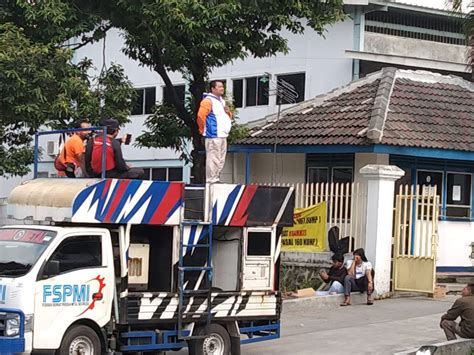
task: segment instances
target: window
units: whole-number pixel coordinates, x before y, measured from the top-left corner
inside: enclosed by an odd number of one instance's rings
[[[340,167],[336,168],[332,168],[332,182],[337,183],[350,183],[353,181],[352,174],[352,168],[344,167],[338,168]]]
[[[158,168],[144,168],[145,176],[145,180],[164,181],[183,181],[183,167],[160,167]]]
[[[240,108],[243,107],[243,79],[236,79],[238,80],[233,80],[233,92],[234,104],[236,108]]]
[[[136,97],[134,107],[131,114],[135,115],[152,114],[152,109],[155,104],[156,100],[156,87],[151,87],[149,88],[144,88],[136,89]]]
[[[447,180],[446,212],[446,217],[460,217],[469,218],[471,213],[471,174],[449,173],[446,174]]]
[[[326,183],[330,182],[337,183],[350,183],[354,180],[352,175],[353,169],[349,167],[335,167],[331,168],[325,167],[308,167],[308,177],[307,181],[310,183]]]
[[[286,104],[297,103],[305,100],[305,73],[300,73],[296,74],[278,75],[277,78],[277,84],[280,90],[284,90],[287,92],[283,95],[278,94],[277,100],[277,104],[279,104],[281,99],[281,104]]]
[[[51,260],[59,262],[59,267],[60,273],[70,272],[78,269],[94,267],[102,267],[102,259],[101,236],[77,236],[75,237],[71,237],[62,242],[51,258]]]
[[[247,256],[271,256],[271,232],[252,232],[248,231],[247,248]]]
[[[239,108],[242,107],[250,107],[257,106],[268,105],[269,101],[269,79],[265,76],[260,76],[258,77],[252,77],[243,79],[239,79],[233,80],[233,94],[235,107]]]
[[[165,85],[163,88],[163,104],[172,105],[173,100],[172,97],[172,92]],[[180,101],[180,103],[184,103],[185,101],[185,85],[174,85],[173,87],[175,90],[178,97]]]
[[[308,182],[311,183],[325,183],[329,182],[329,169],[327,168],[317,168],[311,167],[309,168],[308,169]]]
[[[443,178],[443,174],[442,172],[430,171],[420,171],[420,169],[417,173],[417,185],[422,186],[429,186],[433,187],[436,186],[437,188],[437,195],[441,196],[442,194]]]

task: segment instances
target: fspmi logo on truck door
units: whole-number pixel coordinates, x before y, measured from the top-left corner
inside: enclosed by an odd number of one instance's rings
[[[5,304],[6,302],[6,296],[7,286],[5,285],[0,284],[0,304]]]
[[[53,284],[55,285],[47,284],[43,285],[43,299],[42,305],[47,307],[62,306],[88,306],[81,314],[93,309],[96,301],[102,300],[103,296],[102,292],[105,286],[104,278],[99,275],[97,277],[82,284]]]

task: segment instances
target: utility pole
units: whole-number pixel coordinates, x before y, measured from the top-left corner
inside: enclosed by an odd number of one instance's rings
[[[272,152],[273,156],[272,167],[272,173],[271,184],[274,185],[276,178],[276,155],[279,136],[279,123],[281,112],[281,104],[292,104],[296,103],[299,96],[294,86],[286,81],[280,78],[273,80],[271,79],[272,75],[269,73],[265,73],[265,76],[260,80],[263,82],[267,82],[261,80],[270,80],[270,83],[273,83],[274,89],[269,89],[266,93],[268,97],[272,96],[276,96],[277,103],[278,107],[277,115],[275,123],[275,138]]]

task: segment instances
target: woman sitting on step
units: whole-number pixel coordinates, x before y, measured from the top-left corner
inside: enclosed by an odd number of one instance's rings
[[[345,299],[341,306],[347,306],[351,304],[350,295],[352,291],[367,292],[367,304],[372,306],[373,302],[372,294],[374,289],[373,280],[373,271],[372,264],[367,259],[365,255],[364,249],[360,248],[353,252],[354,260],[348,260],[346,266],[348,275],[344,278],[344,291]]]

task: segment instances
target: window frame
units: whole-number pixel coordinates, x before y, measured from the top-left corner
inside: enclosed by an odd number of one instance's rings
[[[444,180],[443,183],[443,187],[445,191],[445,196],[441,195],[442,201],[443,218],[461,220],[472,220],[473,206],[473,173],[456,171],[446,170],[443,175]],[[448,174],[459,175],[463,175],[470,176],[470,182],[469,191],[470,189],[469,198],[469,205],[458,205],[448,204]],[[447,212],[449,207],[469,209],[468,217],[448,216]]]
[[[169,169],[178,168],[176,169],[181,169],[182,176],[182,180],[180,180],[180,182],[184,180],[184,166],[155,166],[151,167],[150,166],[146,166],[141,168],[146,170],[149,169],[149,174],[147,178],[144,180],[149,181],[154,181],[173,182],[178,182],[178,180],[174,180],[170,181],[169,178]],[[154,180],[152,179],[153,169],[166,169],[166,180]]]
[[[354,168],[349,166],[333,166],[332,168],[331,166],[331,171],[330,182],[333,183],[334,183],[334,169],[350,169],[351,171],[351,177],[350,182],[338,182],[342,184],[350,183],[354,182]]]
[[[304,76],[305,82],[304,82],[302,99],[293,103],[281,103],[282,107],[284,105],[293,105],[302,102],[306,100],[306,84],[307,82],[306,71],[298,71],[300,72],[282,73],[276,74],[276,81],[278,84],[278,78],[282,76],[287,76],[303,74]],[[279,99],[277,94],[276,103],[278,106]]]
[[[353,183],[354,181],[354,168],[350,166],[340,165],[342,166],[307,166],[306,171],[306,179],[307,183],[317,183],[321,184],[327,182],[311,182],[309,181],[310,173],[309,175],[310,169],[324,169],[328,170],[328,179],[327,183],[331,184],[334,183],[334,169],[350,169],[351,171],[351,181],[349,182],[339,182],[340,184]]]
[[[54,247],[49,255],[45,258],[42,266],[38,275],[38,280],[44,280],[74,272],[81,270],[84,270],[100,268],[106,268],[107,257],[106,248],[104,248],[104,235],[100,233],[94,232],[86,234],[77,232],[79,233],[72,233],[67,235],[59,241],[57,243]],[[82,238],[87,236],[90,237],[98,237],[100,241],[101,253],[101,266],[95,266],[83,267],[63,272],[61,272],[57,275],[52,276],[46,278],[44,274],[44,270],[49,262],[51,261],[56,254],[58,250],[62,247],[63,243],[73,238],[82,237]]]
[[[173,87],[184,87],[183,103],[187,102],[186,101],[186,93],[187,95],[186,83],[181,83],[177,84],[173,83]],[[167,88],[167,86],[165,85],[163,85],[161,86],[162,90],[161,95],[162,93],[161,104],[165,105],[165,91]]]
[[[248,108],[261,107],[270,106],[270,94],[267,98],[268,103],[264,104],[258,104],[258,100],[259,98],[258,93],[259,85],[259,79],[266,75],[262,74],[260,75],[242,76],[229,78],[232,82],[232,98],[235,104],[234,90],[233,92],[234,86],[234,81],[242,80],[242,106],[235,108],[241,108],[243,109]],[[256,77],[256,83],[257,83],[255,96],[256,104],[251,106],[247,106],[247,79],[252,79]],[[271,91],[270,84],[271,80],[269,80],[268,85],[268,90]]]
[[[155,90],[154,101],[151,107],[152,107],[156,104],[157,100],[156,95],[157,89],[156,91],[157,86],[147,86],[143,87],[135,87],[134,89],[137,91],[141,90],[142,91],[143,91],[142,105],[141,113],[133,113],[133,107],[131,113],[130,111],[130,116],[140,116],[152,114],[152,112],[148,113],[146,111],[146,90],[149,89],[153,89]]]

